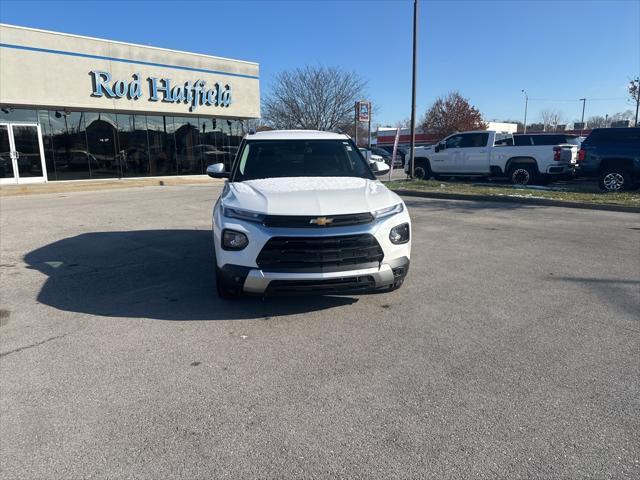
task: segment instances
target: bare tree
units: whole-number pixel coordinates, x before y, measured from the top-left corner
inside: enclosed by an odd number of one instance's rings
[[[486,129],[487,125],[483,120],[482,116],[478,109],[470,104],[468,100],[462,96],[459,92],[452,91],[445,97],[438,97],[427,112],[422,122],[423,129],[438,135],[442,138],[457,131]]]
[[[410,117],[408,117],[404,119],[396,122],[394,126],[396,128],[402,128],[400,129],[406,128],[410,128],[411,122],[411,121]]]
[[[349,128],[353,129],[354,105],[356,101],[365,98],[366,82],[354,72],[347,72],[337,67],[306,67],[280,72],[276,77],[271,93],[263,100],[262,115],[266,124],[274,128],[293,129],[313,129],[326,131],[338,129],[344,130]]]
[[[618,112],[614,114],[610,117],[611,121],[622,121],[627,120],[632,121],[634,117],[634,112],[629,109],[622,112]]]
[[[563,118],[563,114],[561,111],[552,109],[545,109],[540,112],[540,117],[544,126],[544,131],[555,130],[556,126],[561,123]]]
[[[604,128],[606,127],[608,122],[607,121],[606,117],[598,115],[596,116],[592,116],[587,120],[586,124],[587,128],[591,129],[596,128]]]

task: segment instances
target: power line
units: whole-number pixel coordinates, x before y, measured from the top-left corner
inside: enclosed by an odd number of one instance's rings
[[[583,99],[561,99],[539,98],[534,98],[530,97],[529,100],[539,101],[560,102],[579,102]],[[603,101],[622,100],[626,100],[627,97],[611,97],[607,98],[587,98],[587,100],[592,101]]]

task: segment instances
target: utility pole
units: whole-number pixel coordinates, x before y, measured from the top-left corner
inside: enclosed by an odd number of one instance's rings
[[[578,99],[583,102],[582,114],[581,121],[581,128],[580,135],[582,136],[584,128],[584,117],[586,101],[586,98],[581,98],[583,99]]]
[[[357,149],[358,147],[358,133],[359,107],[359,103],[360,102],[356,101],[354,109],[355,114],[354,119],[354,139],[356,147]]]
[[[417,42],[418,16],[418,0],[414,0],[413,23],[413,55],[412,78],[412,94],[411,117],[410,149],[410,174],[411,178],[414,178],[415,157],[415,127],[416,93]]]
[[[527,92],[523,89],[522,88],[522,93],[524,93],[525,97],[525,103],[524,122],[524,132],[526,135],[527,129],[527,116],[528,100],[528,96]]]
[[[640,77],[636,77],[636,79],[631,81],[629,85],[629,92],[634,100],[635,98],[636,104],[635,123],[635,127],[639,127],[638,121],[638,117],[640,106]]]
[[[371,123],[372,111],[371,102],[369,102],[369,112],[368,131],[368,149],[371,150]]]

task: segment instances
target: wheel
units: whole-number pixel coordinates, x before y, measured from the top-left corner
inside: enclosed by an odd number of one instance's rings
[[[630,172],[621,167],[606,167],[599,178],[599,185],[600,189],[609,192],[615,192],[630,189],[632,185]]]
[[[509,177],[512,183],[518,185],[531,185],[535,181],[537,174],[535,166],[528,164],[523,164],[519,165],[516,165],[510,168]]]
[[[431,173],[428,163],[420,162],[419,164],[415,165],[414,170],[414,178],[422,180],[426,180],[430,177]]]
[[[227,285],[222,274],[220,269],[216,267],[216,287],[217,293],[220,298],[224,300],[230,300],[238,297],[239,293],[236,288]]]

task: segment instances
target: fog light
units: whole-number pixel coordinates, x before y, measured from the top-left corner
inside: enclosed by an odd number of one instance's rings
[[[405,223],[392,228],[390,232],[389,237],[390,241],[394,244],[403,244],[408,242],[410,238],[409,227],[409,223]]]
[[[245,249],[249,242],[247,236],[243,233],[231,230],[224,229],[222,236],[222,248],[225,250],[240,250]]]

